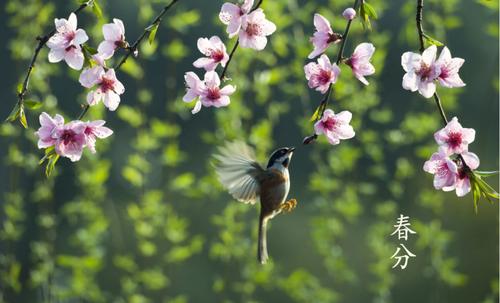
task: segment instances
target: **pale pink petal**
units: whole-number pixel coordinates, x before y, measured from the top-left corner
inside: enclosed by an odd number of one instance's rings
[[[112,41],[105,40],[101,42],[98,47],[98,54],[104,59],[108,59],[112,57],[114,53],[116,48],[116,44]]]
[[[66,52],[65,51],[64,49],[52,49],[49,51],[48,58],[49,62],[54,63],[60,62],[64,57]]]
[[[478,156],[474,153],[466,151],[466,152],[461,153],[461,155],[468,167],[473,170],[478,168],[480,164],[480,161]]]
[[[120,101],[120,96],[114,92],[113,91],[109,91],[105,93],[104,100],[104,105],[111,111],[115,111],[119,105]]]
[[[103,98],[103,94],[101,90],[99,89],[98,89],[94,91],[90,91],[87,95],[87,100],[86,98],[87,103],[91,106],[98,104]]]
[[[122,35],[120,28],[116,24],[112,23],[108,24],[104,24],[102,28],[103,35],[105,40],[112,41],[121,41]]]
[[[197,101],[194,108],[193,108],[191,112],[193,115],[197,113],[201,110],[202,106],[202,102],[201,101]]]
[[[431,46],[424,50],[424,51],[422,54],[422,62],[426,65],[431,66],[434,62],[436,58],[437,48],[435,45],[431,45]]]
[[[328,32],[333,32],[331,28],[331,26],[328,20],[321,15],[317,13],[314,16],[314,25],[317,31]]]
[[[84,69],[82,73],[80,74],[79,81],[81,85],[87,88],[90,88],[97,84],[101,79],[102,75],[104,75],[105,72],[102,66],[98,66],[88,69]]]
[[[410,52],[405,52],[402,56],[401,60],[401,64],[403,68],[406,72],[411,72],[413,71],[420,66],[420,63],[422,59],[421,55],[416,53]]]
[[[224,95],[229,95],[233,94],[236,90],[236,87],[232,85],[227,85],[223,87],[220,91],[221,94]]]
[[[86,33],[83,29],[78,29],[75,33],[75,37],[73,41],[75,44],[80,45],[84,43],[89,39]]]
[[[428,98],[432,97],[436,90],[436,86],[434,82],[420,82],[418,88],[419,93],[426,98]]]
[[[76,31],[77,27],[77,18],[75,14],[73,13],[72,12],[69,16],[67,25],[71,30]]]
[[[64,58],[69,67],[76,70],[80,70],[83,66],[84,60],[84,56],[80,48],[78,47],[70,50],[65,53],[65,57]]]
[[[419,83],[417,75],[413,72],[409,72],[404,75],[402,85],[404,89],[409,90],[413,92],[418,90]]]
[[[217,73],[213,71],[208,71],[210,72],[205,73],[204,79],[206,86],[211,87],[218,87],[220,84],[220,79]]]

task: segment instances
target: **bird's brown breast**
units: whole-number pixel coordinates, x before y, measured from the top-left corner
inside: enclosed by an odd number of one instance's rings
[[[274,169],[269,169],[265,174],[261,180],[260,195],[261,205],[263,214],[269,214],[278,209],[281,203],[283,203],[288,193],[288,177],[282,173],[278,170]]]

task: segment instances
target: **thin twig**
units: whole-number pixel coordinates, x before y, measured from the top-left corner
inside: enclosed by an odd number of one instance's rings
[[[28,91],[29,87],[29,83],[39,54],[43,48],[52,36],[56,33],[56,28],[51,31],[43,36],[39,36],[35,39],[38,40],[38,44],[35,49],[34,53],[32,57],[25,77],[21,89],[17,92],[18,98],[17,103],[19,107],[23,106],[25,97]],[[88,6],[90,2],[85,3],[80,5],[77,9],[72,12],[77,16],[82,10]]]
[[[173,5],[180,0],[172,0],[169,4],[162,9],[162,10],[148,26],[144,30],[142,34],[138,37],[134,43],[125,49],[126,53],[118,63],[115,67],[115,71],[119,70],[131,55],[134,54],[141,43],[151,31],[153,27],[158,26],[161,22],[164,16],[170,9]],[[87,113],[90,107],[90,104],[85,104],[82,109],[82,110],[78,116],[77,120],[81,120]]]
[[[239,40],[237,40],[230,53],[228,60],[221,73],[219,77],[222,81],[223,80],[227,71],[228,66],[232,59],[235,52],[239,45]]]

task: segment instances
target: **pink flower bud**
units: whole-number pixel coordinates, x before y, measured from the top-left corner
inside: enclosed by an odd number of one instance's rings
[[[353,20],[356,16],[356,11],[352,8],[346,8],[342,14],[342,16],[347,20]]]

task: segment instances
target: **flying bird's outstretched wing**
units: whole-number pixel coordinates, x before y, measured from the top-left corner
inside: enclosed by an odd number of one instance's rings
[[[233,197],[241,202],[254,204],[260,193],[260,183],[258,179],[259,175],[264,171],[260,164],[256,161],[253,149],[245,143],[237,141],[228,143],[218,149],[218,154],[213,156],[218,162],[216,165],[216,172],[222,185],[226,188]]]

